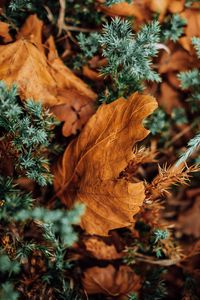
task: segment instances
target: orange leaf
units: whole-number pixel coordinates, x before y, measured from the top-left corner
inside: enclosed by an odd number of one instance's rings
[[[112,16],[117,16],[130,17],[132,16],[136,18],[141,24],[142,21],[146,21],[145,22],[150,19],[150,13],[148,9],[147,4],[149,0],[142,1],[138,0],[134,0],[133,2],[129,4],[126,2],[115,4],[109,7],[107,6],[103,6],[103,2],[105,1],[100,1],[100,0],[96,2],[100,2],[102,5],[99,6],[99,9],[103,11],[106,14]]]
[[[115,248],[114,244],[109,245],[107,244],[102,240],[98,238],[94,237],[87,238],[84,242],[87,251],[91,252],[94,257],[101,260],[112,260],[121,258],[124,255],[121,253],[117,252],[116,248]]]
[[[199,9],[195,10],[196,9],[187,9],[179,15],[181,16],[181,17],[187,20],[187,25],[185,28],[184,33],[185,31],[185,36],[180,39],[180,43],[186,50],[190,51],[191,49],[191,38],[195,36],[200,37],[200,18]]]
[[[171,114],[172,111],[174,107],[181,107],[182,105],[180,99],[180,94],[174,89],[166,82],[164,82],[161,84],[160,93],[161,91],[159,98],[158,96],[158,101],[165,110],[167,113]]]
[[[181,232],[185,234],[190,236],[194,236],[196,238],[200,238],[200,220],[199,216],[200,212],[200,197],[198,196],[193,206],[185,212],[184,212],[179,216],[178,223],[177,227],[181,230]]]
[[[9,24],[0,21],[0,38],[3,38],[3,42],[7,43],[12,41],[12,38],[9,33]]]
[[[162,73],[167,73],[173,71],[185,71],[192,68],[193,67],[197,66],[197,58],[196,60],[193,56],[189,55],[189,53],[182,49],[177,49],[171,54],[164,52],[163,53],[160,60],[159,67],[159,73],[164,74]]]
[[[8,84],[13,84],[15,81],[19,86],[21,99],[31,98],[43,101],[43,103],[52,106],[57,100],[55,96],[56,84],[49,72],[47,62],[45,56],[37,49],[35,45],[24,39],[21,39],[17,41],[8,45],[0,46],[0,80],[4,80]]]
[[[56,50],[54,42],[53,37],[50,37],[46,43],[49,49],[48,58],[48,62],[50,67],[49,70],[58,88],[58,100],[56,104],[50,110],[57,116],[60,121],[64,121],[65,123],[63,127],[63,135],[67,136],[72,133],[76,133],[77,129],[81,129],[82,127],[88,120],[94,112],[94,107],[93,103],[96,98],[96,94],[79,78],[68,68],[67,68],[59,57]]]
[[[92,80],[97,81],[101,81],[103,80],[103,76],[100,73],[93,70],[86,65],[84,66],[83,67],[83,75]]]
[[[114,297],[127,296],[129,293],[138,291],[141,286],[140,277],[134,273],[130,267],[121,265],[119,269],[115,269],[112,265],[108,265],[107,267],[103,268],[97,267],[93,267],[88,269],[84,272],[84,276],[82,280],[84,288],[88,294],[96,294],[98,293],[108,295]]]
[[[179,12],[183,11],[185,3],[185,0],[172,0],[174,1],[169,1],[169,6],[168,8],[171,13],[181,13]]]
[[[160,18],[158,19],[162,20],[165,15],[167,11],[170,0],[150,0],[149,7],[150,8],[152,12],[158,13],[160,14]]]
[[[44,48],[42,44],[42,36],[43,22],[37,18],[37,15],[30,15],[26,20],[24,24],[20,30],[17,37],[19,39],[24,38],[37,46],[38,49],[43,53],[44,53]]]
[[[127,165],[130,160],[134,157],[132,148],[138,141],[142,140],[148,135],[148,131],[142,126],[143,119],[149,115],[157,106],[155,99],[153,97],[142,95],[136,93],[130,96],[128,100],[121,98],[108,105],[105,104],[101,106],[93,117],[89,121],[77,139],[72,142],[65,151],[61,164],[58,165],[55,174],[55,189],[58,195],[67,206],[72,206],[76,201],[86,204],[86,212],[81,221],[81,227],[91,234],[107,235],[109,230],[116,228],[129,226],[134,222],[133,217],[138,211],[144,200],[144,182],[130,183],[122,179],[118,179],[119,174]]]
[[[4,80],[8,84],[17,83],[19,87],[20,95],[22,99],[32,98],[37,101],[42,101],[42,103],[50,108],[53,113],[57,116],[60,121],[64,121],[63,132],[65,136],[71,135],[81,128],[93,113],[94,109],[93,105],[96,98],[96,94],[80,79],[69,69],[67,68],[58,56],[55,47],[54,42],[51,36],[47,43],[49,47],[48,59],[45,55],[41,41],[41,33],[42,23],[34,16],[30,16],[21,31],[16,42],[4,46],[0,46],[0,80]]]

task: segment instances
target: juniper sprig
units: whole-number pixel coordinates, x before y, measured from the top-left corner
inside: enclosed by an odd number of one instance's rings
[[[181,164],[182,163],[186,162],[188,159],[189,158],[195,153],[200,146],[200,134],[199,132],[196,136],[189,141],[187,146],[188,146],[186,151],[183,153],[181,155],[179,159],[176,164],[177,166]]]
[[[135,34],[132,33],[132,28],[131,23],[127,20],[123,20],[119,18],[114,18],[111,22],[104,25],[103,32],[100,37],[99,41],[103,49],[102,54],[107,60],[107,65],[100,70],[104,75],[108,75],[112,78],[113,84],[113,88],[117,97],[122,96],[126,96],[135,91],[140,91],[144,89],[143,83],[145,80],[158,82],[161,80],[159,75],[152,69],[152,57],[156,56],[158,52],[157,44],[159,41],[159,36],[160,28],[159,23],[155,21],[143,26],[140,31]]]
[[[55,126],[56,122],[53,116],[48,111],[43,108],[41,103],[30,100],[25,101],[22,105],[17,96],[17,86],[15,85],[9,88],[2,82],[0,82],[0,126],[2,130],[1,143],[2,144],[1,151],[1,157],[8,156],[12,161],[15,169],[19,174],[23,173],[29,178],[36,181],[39,185],[43,186],[52,182],[52,176],[50,173],[47,148],[52,140],[53,138],[53,129]]]
[[[197,112],[199,112],[200,91],[200,73],[199,69],[195,69],[197,68],[188,71],[180,72],[178,75],[178,77],[180,81],[181,88],[189,92],[189,95],[187,99],[191,107],[191,111],[192,113]],[[200,38],[194,37],[192,39],[192,43],[194,46],[196,50],[198,58],[200,58]]]
[[[106,6],[111,6],[115,4],[121,3],[122,2],[126,2],[130,4],[132,1],[133,0],[106,0],[105,2]]]
[[[168,40],[175,42],[177,42],[183,33],[183,28],[187,23],[187,21],[179,16],[178,14],[174,14],[172,15],[167,17],[162,25],[161,32],[161,37],[164,41],[165,42]]]

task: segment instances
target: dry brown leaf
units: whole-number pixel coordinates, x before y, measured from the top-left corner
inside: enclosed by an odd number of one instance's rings
[[[26,20],[24,24],[20,30],[18,34],[17,39],[25,39],[36,45],[39,50],[44,54],[44,47],[42,43],[42,35],[43,23],[42,21],[38,19],[37,15],[30,15]]]
[[[160,87],[160,94],[158,98],[158,103],[164,108],[167,113],[171,114],[173,109],[176,107],[181,107],[182,105],[181,101],[180,100],[180,94],[174,89],[166,82],[163,82]]]
[[[4,43],[7,43],[12,41],[12,37],[11,36],[9,33],[9,24],[0,21],[0,38],[2,38]]]
[[[32,98],[36,100],[42,100],[44,104],[53,105],[57,100],[55,96],[56,84],[49,72],[47,62],[44,55],[37,49],[35,45],[24,39],[21,39],[13,43],[6,45],[0,46],[0,79],[5,81],[8,84],[13,84],[15,81],[18,85],[20,90],[20,94],[23,99],[28,98]]]
[[[114,244],[109,245],[107,244],[101,239],[95,237],[91,237],[87,239],[84,242],[87,251],[88,251],[96,258],[102,260],[113,260],[121,258],[124,255],[121,253],[117,252],[116,248],[115,248]]]
[[[87,121],[94,111],[93,103],[96,98],[96,94],[80,79],[69,70],[60,59],[57,54],[52,36],[47,43],[49,48],[48,60],[41,49],[42,45],[40,41],[42,24],[35,16],[30,16],[21,31],[16,42],[4,46],[0,46],[0,80],[4,80],[8,84],[17,83],[19,87],[20,95],[22,99],[32,98],[37,101],[40,100],[45,105],[49,107],[53,113],[57,116],[60,121],[64,121],[63,134],[66,136],[76,133]],[[23,33],[26,37],[21,37]]]
[[[77,139],[73,141],[65,151],[62,161],[57,167],[55,174],[55,189],[57,194],[66,205],[70,207],[75,202],[83,202],[86,206],[86,211],[81,221],[81,227],[91,234],[107,235],[109,230],[122,227],[130,226],[133,222],[133,217],[138,211],[144,200],[144,182],[132,183],[118,179],[119,173],[124,170],[128,163],[133,157],[132,147],[139,141],[144,139],[148,135],[148,131],[142,126],[143,119],[153,112],[157,105],[155,99],[150,96],[140,95],[136,93],[130,96],[128,100],[121,98],[108,105],[105,104],[101,106],[93,117],[89,121]]]
[[[102,4],[102,5],[99,6],[99,9],[103,11],[106,14],[112,16],[117,16],[130,17],[132,16],[136,18],[136,20],[134,21],[141,23],[145,21],[146,23],[147,21],[147,20],[151,19],[151,15],[149,10],[147,4],[149,0],[135,0],[131,3],[130,4],[126,2],[115,4],[109,7],[107,6],[103,6],[104,1],[99,0],[100,1],[96,1]]]
[[[172,87],[176,89],[180,89],[181,91],[180,80],[179,81],[178,77],[176,72],[168,72],[167,75],[168,82],[170,83]]]
[[[103,80],[103,76],[98,72],[93,70],[86,65],[84,66],[83,67],[83,75],[92,80],[97,81],[101,81]]]
[[[200,238],[200,197],[197,197],[195,202],[193,206],[184,213],[181,214],[178,220],[178,227],[180,228],[181,232],[187,235],[191,236],[191,235],[195,237],[196,238]]]
[[[171,1],[171,0],[169,2],[168,10],[172,13],[179,13],[183,11],[185,3],[185,0],[175,0]]]
[[[149,7],[152,12],[158,13],[160,14],[159,19],[161,21],[165,15],[167,11],[170,1],[171,0],[150,0]]]
[[[96,94],[80,79],[68,68],[67,68],[59,57],[56,50],[54,42],[53,37],[50,37],[46,44],[49,47],[48,60],[50,66],[49,70],[56,83],[59,88],[58,93],[59,103],[55,103],[51,110],[57,116],[59,120],[66,122],[63,127],[63,133],[66,137],[72,133],[76,133],[77,129],[81,129],[82,127],[88,120],[94,112],[94,107],[93,103],[96,98]]]
[[[186,51],[181,49],[178,49],[176,50],[170,54],[166,52],[163,52],[159,63],[159,67],[158,69],[160,74],[177,71],[184,71],[196,66],[197,60],[187,52]]]
[[[186,19],[187,23],[187,25],[184,30],[185,36],[181,37],[179,41],[182,46],[188,51],[191,51],[191,38],[195,36],[200,37],[200,16],[199,9],[187,9],[179,15],[183,18]]]
[[[129,293],[138,291],[141,286],[141,281],[139,276],[134,273],[130,267],[121,265],[119,269],[115,269],[112,265],[108,265],[107,267],[103,268],[97,267],[93,267],[86,270],[83,277],[82,281],[84,288],[88,294],[95,294],[99,293],[111,296],[112,297],[116,297],[127,296]],[[122,298],[125,299],[127,298]]]

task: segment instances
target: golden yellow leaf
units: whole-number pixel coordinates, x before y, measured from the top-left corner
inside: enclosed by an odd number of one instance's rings
[[[142,125],[143,119],[149,115],[157,106],[155,99],[153,97],[142,95],[136,93],[130,96],[128,100],[121,98],[108,105],[103,104],[91,118],[77,139],[76,139],[67,147],[62,160],[58,165],[55,174],[55,189],[57,194],[66,205],[70,207],[75,202],[83,202],[86,206],[86,212],[82,218],[81,223],[82,228],[91,234],[106,235],[111,229],[129,226],[134,222],[133,216],[137,213],[145,198],[143,182],[131,183],[125,180],[118,178],[120,173],[134,157],[132,149],[136,142],[142,140],[148,135],[148,131]]]

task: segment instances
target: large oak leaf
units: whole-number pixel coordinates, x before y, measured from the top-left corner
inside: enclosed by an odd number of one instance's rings
[[[55,172],[55,187],[56,193],[66,205],[70,207],[76,202],[83,202],[86,206],[86,212],[82,218],[81,225],[89,234],[107,235],[109,230],[129,226],[134,222],[133,217],[138,211],[145,197],[144,192],[144,186],[143,182],[131,183],[123,179],[119,179],[119,174],[133,157],[132,149],[136,142],[142,140],[147,136],[148,132],[142,125],[143,119],[149,115],[157,106],[155,99],[149,96],[141,95],[135,93],[126,100],[121,98],[108,105],[103,104],[91,118],[84,128],[78,138],[73,141],[67,148],[61,162],[59,163]]]
[[[59,58],[54,43],[52,36],[47,43],[49,49],[47,58],[45,52],[41,50],[43,46],[41,38],[42,36],[42,22],[38,20],[36,16],[30,16],[18,35],[18,40],[7,45],[0,46],[0,80],[4,80],[7,84],[18,83],[21,99],[31,98],[37,101],[41,101],[45,105],[50,108],[53,113],[57,116],[59,120],[64,122],[63,130],[63,134],[67,136],[74,133],[81,128],[94,112],[94,102],[96,98],[96,94],[79,78],[68,68],[64,64]]]

